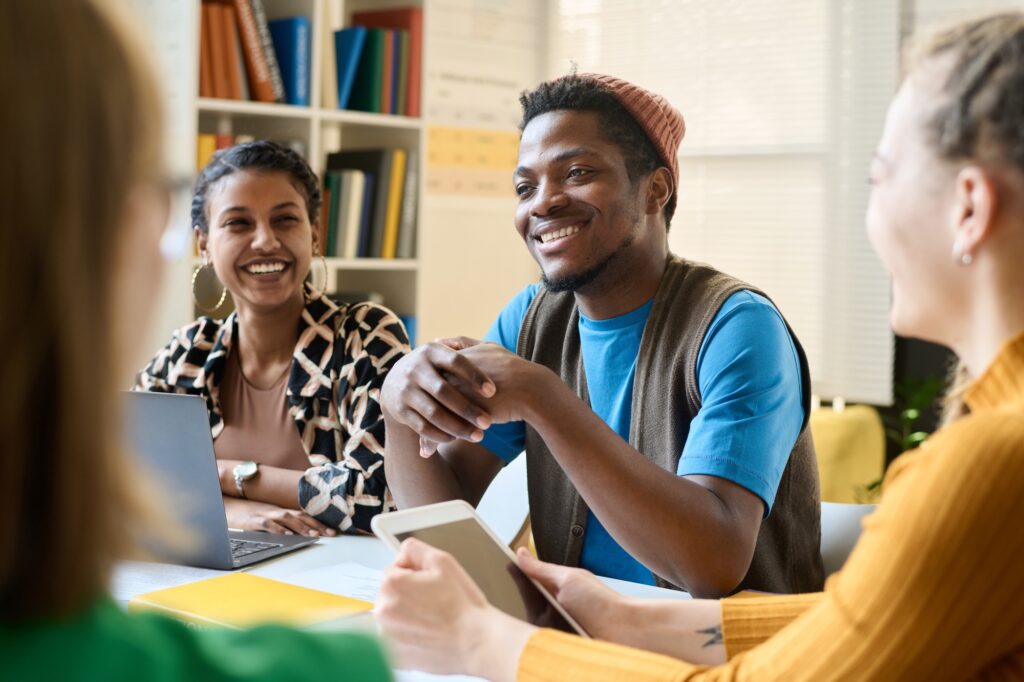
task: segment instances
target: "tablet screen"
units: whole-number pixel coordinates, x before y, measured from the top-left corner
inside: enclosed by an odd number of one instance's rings
[[[412,537],[450,553],[464,568],[480,588],[491,604],[512,616],[538,626],[552,628],[571,633],[577,632],[473,518],[457,521],[407,532],[394,534],[400,541]]]

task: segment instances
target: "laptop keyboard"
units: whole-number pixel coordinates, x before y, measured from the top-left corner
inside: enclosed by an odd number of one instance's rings
[[[232,555],[233,559],[240,559],[256,552],[283,546],[281,544],[233,539],[230,539]]]

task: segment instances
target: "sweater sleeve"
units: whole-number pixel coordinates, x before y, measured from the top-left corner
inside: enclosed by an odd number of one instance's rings
[[[542,631],[531,638],[520,661],[520,680],[615,680],[619,671],[633,680],[769,680],[971,679],[984,673],[1009,672],[1024,663],[1024,657],[1008,653],[1024,651],[1024,533],[1020,533],[1020,491],[1024,486],[1024,419],[1004,414],[970,417],[943,431],[921,449],[898,459],[887,477],[884,498],[875,513],[865,519],[863,534],[843,570],[830,580],[822,597],[813,599],[805,612],[759,645],[732,657],[726,665],[709,669],[608,644]],[[765,598],[723,613],[727,651],[735,646],[729,636],[759,640],[792,614],[793,600]]]
[[[197,629],[156,614],[127,614],[107,600],[73,620],[25,627],[0,633],[0,652],[4,653],[5,679],[39,680],[43,679],[172,682],[218,682],[241,679],[255,681],[342,680],[381,682],[391,679],[390,669],[379,643],[371,636],[359,633],[312,633],[275,625],[264,625],[251,630]]]
[[[815,593],[788,595],[765,595],[753,596],[743,593],[721,600],[723,634],[727,657],[731,658],[764,642],[820,601],[823,597],[823,593]]]
[[[409,350],[408,336],[400,319],[388,309],[372,304],[362,304],[349,311],[335,342],[344,344],[344,362],[340,369],[339,384],[336,395],[340,431],[337,440],[338,461],[324,463],[306,470],[299,482],[299,502],[302,510],[326,524],[344,531],[369,532],[372,517],[394,507],[385,477],[384,461],[385,425],[379,400],[381,388],[388,372]]]

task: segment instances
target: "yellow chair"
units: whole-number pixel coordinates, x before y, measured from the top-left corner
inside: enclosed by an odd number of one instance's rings
[[[835,410],[829,407],[816,409],[811,413],[810,424],[816,452],[821,483],[821,497],[823,502],[844,503],[862,503],[872,501],[866,487],[881,478],[884,472],[885,460],[885,437],[883,424],[876,410],[867,405],[853,405],[841,410]]]

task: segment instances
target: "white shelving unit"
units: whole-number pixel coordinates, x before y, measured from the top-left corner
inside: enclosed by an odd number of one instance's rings
[[[363,10],[413,6],[427,7],[421,0],[264,0],[268,19],[303,15],[311,19],[311,106],[303,106],[193,97],[198,133],[227,133],[279,140],[297,140],[305,147],[310,165],[321,178],[327,154],[341,150],[389,147],[420,150],[418,161],[417,242],[423,227],[423,192],[425,172],[425,127],[422,118],[322,108],[324,57],[333,56],[333,49],[328,50],[333,30],[350,25],[351,13]],[[418,259],[393,260],[364,258],[350,259],[328,258],[328,289],[382,293],[386,305],[400,315],[419,316],[418,289],[420,268]],[[197,20],[195,30],[198,37],[199,27]]]
[[[463,334],[482,336],[498,312],[523,285],[537,279],[536,267],[510,223],[515,203],[509,179],[507,194],[460,193],[428,187],[451,170],[462,179],[472,178],[478,167],[446,168],[442,162],[428,160],[427,141],[437,129],[513,133],[518,114],[517,93],[536,85],[541,75],[538,37],[544,32],[542,0],[527,0],[523,3],[478,3],[471,0],[264,0],[269,19],[303,14],[311,19],[311,107],[203,98],[198,97],[199,46],[201,5],[200,0],[120,0],[138,12],[158,63],[168,111],[167,151],[176,176],[196,171],[196,134],[222,131],[303,142],[312,168],[320,174],[329,151],[388,146],[420,151],[415,260],[328,259],[330,285],[347,291],[378,291],[397,314],[416,316],[418,340]],[[336,29],[347,25],[354,11],[411,6],[421,6],[424,20],[420,119],[323,108],[324,47]],[[189,290],[193,258],[168,264],[164,289],[145,346],[136,363],[140,368],[168,339],[171,331],[193,320],[196,314]],[[187,227],[189,208],[187,196],[175,204],[175,220]],[[514,164],[510,163],[500,182],[511,175]],[[466,155],[478,153],[469,145]]]

